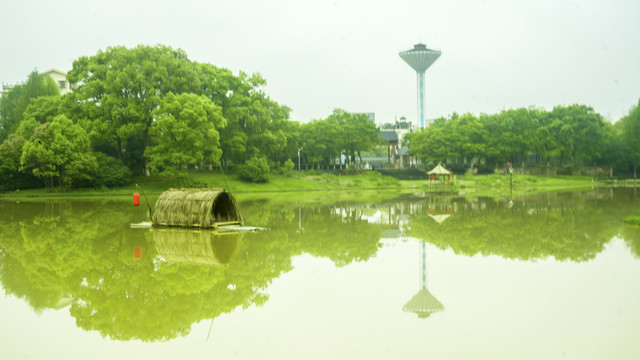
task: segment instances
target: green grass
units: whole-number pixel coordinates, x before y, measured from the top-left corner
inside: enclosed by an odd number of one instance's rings
[[[390,177],[374,172],[352,175],[338,176],[333,174],[308,172],[296,173],[290,177],[273,175],[270,181],[266,183],[252,183],[243,181],[233,174],[228,174],[224,176],[218,172],[192,172],[189,180],[204,187],[225,188],[234,193],[296,192],[338,190],[352,189],[356,190],[398,188],[402,186],[401,182]],[[180,187],[181,181],[174,178],[156,176],[135,178],[131,184],[125,186],[109,189],[95,189],[89,188],[73,189],[63,192],[48,192],[44,189],[30,189],[0,196],[23,197],[37,196],[42,197],[54,197],[99,196],[109,197],[121,195],[130,195],[134,192],[139,192],[136,187],[137,183],[147,195],[157,195],[172,187]]]
[[[576,189],[589,188],[593,186],[600,186],[601,184],[593,181],[592,177],[584,176],[548,176],[526,175],[513,175],[513,193],[516,195]],[[490,175],[471,175],[467,174],[456,181],[456,185],[459,191],[478,196],[501,196],[510,195],[511,188],[509,175],[492,174]]]
[[[324,196],[321,192],[332,191],[331,197],[341,199],[356,198],[363,195],[349,195],[366,190],[373,190],[378,193],[384,190],[392,194],[403,192],[429,191],[428,180],[397,180],[388,176],[384,176],[377,172],[367,172],[355,175],[338,176],[334,174],[309,171],[300,173],[296,172],[291,177],[274,175],[268,183],[251,183],[242,181],[234,174],[223,175],[219,172],[196,171],[190,173],[189,181],[200,186],[219,188],[226,188],[236,195],[243,194],[241,198],[256,198],[248,194],[288,193],[287,197],[304,200],[309,200]],[[11,194],[2,194],[1,197],[32,197],[75,198],[81,196],[112,198],[119,196],[128,196],[137,191],[135,184],[139,185],[148,196],[157,195],[172,187],[180,187],[182,180],[168,177],[153,176],[135,178],[131,184],[113,189],[74,189],[64,192],[48,192],[44,189],[30,189]],[[597,185],[590,177],[568,176],[549,176],[513,175],[513,195],[586,188]],[[509,175],[473,175],[467,174],[463,176],[454,176],[451,185],[445,189],[449,192],[460,192],[472,196],[510,196]],[[432,188],[433,192],[440,189]]]
[[[640,216],[627,216],[623,221],[624,223],[640,227]]]

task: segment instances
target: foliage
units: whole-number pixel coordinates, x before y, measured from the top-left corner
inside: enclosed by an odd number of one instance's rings
[[[622,139],[629,160],[632,165],[635,179],[637,176],[637,168],[640,164],[640,99],[638,104],[631,109],[628,115],[620,120],[623,131]]]
[[[196,70],[183,51],[164,46],[140,46],[130,49],[123,47],[111,47],[90,57],[83,56],[73,62],[73,68],[68,74],[69,82],[79,85],[76,91],[76,95],[87,111],[93,114],[86,126],[93,140],[110,144],[115,148],[119,158],[123,158],[123,152],[127,150],[135,152],[134,156],[141,158],[150,142],[149,131],[154,120],[153,113],[160,105],[163,98],[170,93],[194,93],[199,87],[200,82]],[[135,144],[142,146],[129,147]]]
[[[325,119],[318,120],[302,125],[301,136],[304,147],[304,156],[308,163],[330,165],[344,153],[349,163],[355,162],[357,154],[361,164],[362,160],[361,152],[370,150],[380,143],[381,139],[375,124],[364,115],[351,113],[341,109],[334,109],[333,113]]]
[[[617,133],[612,126],[591,108],[583,105],[557,106],[550,112],[536,108],[523,108],[503,111],[494,115],[481,114],[478,118],[471,114],[458,115],[454,113],[449,119],[441,118],[437,119],[427,128],[408,137],[411,151],[415,156],[434,163],[441,162],[452,168],[476,166],[480,164],[493,167],[502,166],[508,161],[519,166],[545,166],[549,165],[562,166],[567,164],[575,166],[616,164],[621,151]]]
[[[239,169],[238,174],[243,180],[254,182],[269,182],[269,174],[270,172],[267,158],[256,156],[247,161],[245,164],[241,165]]]
[[[629,216],[625,218],[623,220],[625,223],[637,226],[640,226],[640,216]]]
[[[217,106],[206,97],[190,94],[175,95],[171,92],[161,100],[158,109],[153,112],[154,120],[149,131],[153,139],[152,143],[145,149],[145,155],[149,160],[149,168],[153,171],[172,176],[179,175],[183,177],[186,175],[186,166],[190,164],[218,164],[222,153],[219,142],[220,138],[218,130],[226,125],[226,121],[222,116],[220,107]]]
[[[0,185],[0,191],[22,189],[31,187],[40,186],[39,182],[35,181],[35,178],[31,175],[20,172],[20,160],[25,142],[27,141],[19,135],[12,134],[0,144]]]
[[[111,188],[125,185],[131,183],[132,171],[120,160],[100,152],[94,152],[93,155],[95,157],[97,166],[89,171],[89,179],[87,180],[87,184],[95,188]]]
[[[280,166],[279,171],[280,174],[289,177],[293,175],[293,170],[294,172],[295,165],[291,159],[287,159],[285,163]]]
[[[58,87],[50,77],[38,74],[37,71],[33,71],[29,76],[26,82],[15,86],[10,89],[7,94],[3,95],[0,104],[0,141],[4,141],[9,135],[15,132],[23,118],[23,114],[29,104],[32,100],[42,96],[46,96],[59,95]]]
[[[20,162],[22,171],[29,171],[44,182],[46,188],[52,188],[55,184],[59,187],[70,186],[76,180],[86,178],[89,171],[96,166],[95,158],[90,152],[88,134],[78,125],[72,123],[65,115],[59,115],[52,122],[43,124],[36,128],[31,138],[25,143]]]

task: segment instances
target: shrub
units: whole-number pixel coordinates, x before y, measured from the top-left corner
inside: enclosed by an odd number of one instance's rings
[[[97,162],[97,168],[91,171],[89,175],[89,184],[82,183],[79,185],[88,185],[97,188],[113,187],[126,185],[131,182],[132,172],[120,159],[117,159],[100,152],[93,153]]]
[[[253,182],[269,182],[269,173],[270,171],[267,159],[263,157],[254,156],[242,165],[239,168],[238,174],[242,180]]]
[[[188,177],[179,177],[169,185],[171,186],[169,187],[176,188],[207,188],[208,184],[204,182]]]
[[[285,163],[280,166],[279,172],[280,174],[285,176],[290,177],[293,175],[293,171],[295,167],[295,165],[291,159],[288,159]]]

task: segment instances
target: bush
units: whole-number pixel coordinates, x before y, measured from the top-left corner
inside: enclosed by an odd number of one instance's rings
[[[285,163],[280,166],[279,173],[282,175],[290,177],[293,175],[293,171],[295,167],[295,165],[291,159],[288,159]]]
[[[97,168],[90,172],[88,183],[81,183],[80,186],[92,186],[96,188],[114,187],[126,185],[131,182],[132,173],[130,169],[120,160],[112,157],[100,152],[93,153],[97,162]]]
[[[267,158],[254,156],[244,164],[239,167],[238,173],[241,179],[252,182],[269,182],[269,173],[270,171]]]
[[[169,187],[176,188],[207,188],[208,184],[204,182],[188,177],[179,177],[169,185],[171,186]]]

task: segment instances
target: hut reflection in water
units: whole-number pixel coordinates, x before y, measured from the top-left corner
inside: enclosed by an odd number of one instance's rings
[[[184,264],[219,267],[223,268],[228,266],[233,260],[238,253],[243,236],[243,232],[222,232],[207,230],[193,230],[173,228],[156,228],[151,230],[158,254],[164,259],[170,262]]]

